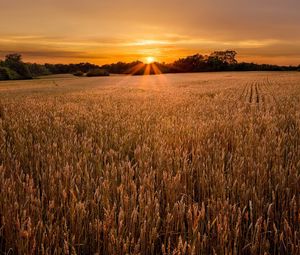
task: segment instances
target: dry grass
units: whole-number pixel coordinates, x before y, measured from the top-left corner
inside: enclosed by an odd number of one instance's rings
[[[51,79],[21,83],[0,83],[0,251],[5,254],[300,254],[300,103],[300,73],[263,73],[225,74],[172,75],[149,77],[120,77],[85,79]]]

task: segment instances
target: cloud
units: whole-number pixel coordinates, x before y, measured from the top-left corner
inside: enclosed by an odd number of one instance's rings
[[[187,1],[179,0],[150,1],[130,0],[118,0],[106,1],[90,0],[85,3],[78,0],[45,0],[41,1],[29,0],[11,0],[1,2],[0,17],[0,48],[4,51],[30,52],[33,58],[35,51],[37,60],[42,60],[44,51],[45,57],[60,58],[64,53],[67,57],[74,53],[74,57],[94,59],[100,63],[104,61],[114,61],[118,56],[122,60],[136,59],[150,53],[157,54],[156,58],[164,61],[174,59],[185,54],[230,48],[238,50],[242,58],[251,56],[262,59],[272,56],[272,62],[278,55],[278,61],[282,61],[282,56],[289,57],[291,63],[295,63],[298,59],[300,36],[299,30],[300,22],[300,0],[254,0],[250,1],[242,0],[191,0]]]

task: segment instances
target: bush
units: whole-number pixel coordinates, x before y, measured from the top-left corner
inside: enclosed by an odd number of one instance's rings
[[[7,68],[3,67],[0,67],[0,80],[7,80],[11,79],[9,78],[9,74]]]
[[[6,66],[20,75],[22,79],[32,79],[32,75],[27,65],[23,62],[22,61],[21,55],[17,54],[10,54],[8,55],[7,55],[5,60],[4,62],[5,66]]]
[[[6,67],[0,67],[0,80],[15,80],[22,79],[22,77],[16,72]]]
[[[84,74],[82,71],[76,71],[76,72],[72,74],[75,76],[82,77]]]
[[[88,71],[86,75],[88,77],[104,76],[108,76],[110,75],[108,71],[103,69],[93,69],[89,71]]]

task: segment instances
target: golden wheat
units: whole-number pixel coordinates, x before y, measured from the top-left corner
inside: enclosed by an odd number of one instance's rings
[[[168,75],[141,77],[79,78],[56,79],[57,87],[50,79],[0,84],[0,251],[5,254],[300,254],[300,75],[296,73],[220,73],[222,74]]]

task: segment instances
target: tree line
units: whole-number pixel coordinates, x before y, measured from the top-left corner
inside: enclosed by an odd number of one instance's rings
[[[228,51],[216,51],[208,55],[197,54],[183,58],[177,60],[172,63],[160,63],[156,62],[151,65],[155,65],[159,69],[161,73],[176,73],[199,72],[207,72],[230,71],[293,71],[300,70],[300,66],[284,66],[265,64],[260,64],[241,62],[240,64],[236,59],[237,51],[226,50]],[[112,73],[119,74],[128,73],[136,66],[143,63],[136,60],[136,62],[128,63],[120,62],[109,65],[101,66],[105,69]],[[144,74],[148,65],[144,65],[141,69],[133,74]],[[150,71],[150,75],[151,74],[157,73],[153,67]]]
[[[21,54],[8,54],[3,61],[0,60],[0,80],[32,79],[32,78],[44,75],[55,74],[62,74],[69,73],[78,76],[102,76],[112,74],[131,74],[140,75],[144,74],[171,73],[202,72],[231,71],[293,71],[300,70],[300,66],[283,66],[264,64],[247,63],[245,62],[238,63],[236,59],[237,51],[226,50],[228,51],[216,51],[208,55],[197,54],[176,60],[172,63],[161,63],[155,62],[149,66],[140,61],[136,61],[129,63],[120,62],[101,66],[89,63],[69,64],[47,64],[27,63],[23,62]]]
[[[94,71],[101,68],[97,65],[88,63],[70,64],[51,64],[45,63],[47,64],[27,63],[23,62],[21,54],[8,54],[3,61],[0,60],[0,80],[7,80],[28,79],[32,79],[39,76],[54,74],[64,74],[68,73],[73,74],[80,76],[89,72],[93,77],[93,73],[97,73]]]

